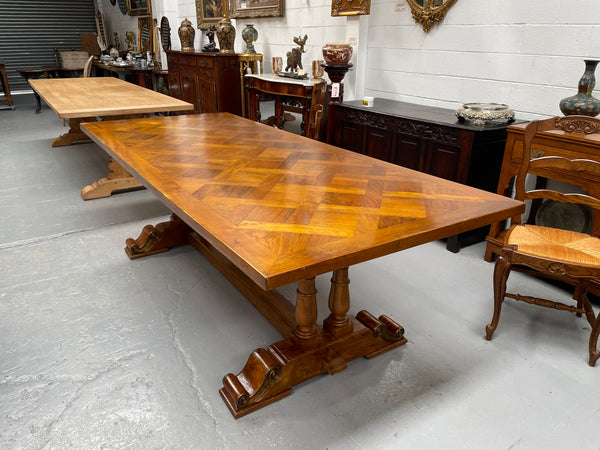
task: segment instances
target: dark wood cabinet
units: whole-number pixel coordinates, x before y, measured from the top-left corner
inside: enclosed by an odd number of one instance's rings
[[[169,94],[174,97],[193,104],[195,113],[228,112],[242,116],[242,96],[239,54],[204,53],[186,52],[167,50]]]
[[[330,104],[327,131],[327,142],[346,149],[426,173],[492,192],[496,191],[507,135],[507,124],[495,122],[477,126],[457,120],[454,110],[432,107],[376,98],[373,107],[364,107],[361,100]],[[478,241],[484,238],[487,230],[479,230],[462,240]],[[458,251],[460,247],[459,236],[448,240],[448,250]]]

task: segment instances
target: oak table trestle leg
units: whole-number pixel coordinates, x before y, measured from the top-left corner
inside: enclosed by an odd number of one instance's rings
[[[272,345],[267,349],[259,348],[252,353],[242,371],[236,375],[229,373],[223,379],[223,387],[219,392],[234,417],[238,418],[289,395],[293,386],[325,373],[333,375],[345,369],[348,362],[360,357],[371,358],[406,343],[404,336],[404,329],[387,316],[381,316],[377,319],[366,311],[361,311],[356,318],[344,314],[349,309],[348,280],[348,268],[334,271],[330,295],[330,303],[331,315],[325,320],[323,328],[316,325],[316,289],[314,289],[314,278],[300,281],[297,292],[296,313],[298,324],[290,337]]]
[[[295,307],[284,297],[275,290],[264,291],[208,242],[200,236],[174,213],[169,222],[162,222],[155,226],[147,225],[137,239],[127,239],[125,252],[133,259],[165,251],[174,246],[189,243],[199,251],[232,283],[282,335],[283,339],[266,348],[259,348],[253,351],[242,370],[236,375],[229,373],[223,379],[223,387],[218,391],[234,417],[238,418],[289,395],[293,387],[316,376],[327,373],[333,375],[345,369],[348,362],[360,357],[370,358],[407,343],[403,328],[387,316],[376,318],[366,311],[360,311],[356,317],[347,315],[350,305],[348,267],[333,271],[329,296],[330,315],[324,320],[322,327],[317,322],[317,293],[314,277],[299,281]]]
[[[142,184],[116,162],[111,157],[108,164],[109,171],[106,177],[102,178],[83,188],[81,192],[81,196],[83,200],[87,200],[99,198],[109,197],[113,192],[122,190],[142,187]],[[68,146],[77,141],[89,141],[90,139],[80,128],[80,124],[84,122],[92,122],[97,121],[97,117],[87,117],[85,118],[70,118],[68,132],[52,140],[52,147]],[[133,114],[129,115],[108,116],[100,118],[102,120],[113,120],[139,118],[144,116],[144,114]]]
[[[173,247],[187,243],[187,234],[190,229],[188,225],[173,213],[169,221],[159,223],[155,226],[150,225],[146,225],[137,239],[127,238],[125,250],[130,259],[134,259],[159,253],[166,251]]]
[[[80,128],[80,124],[83,122],[87,122],[96,121],[96,117],[88,117],[84,118],[69,118],[69,131],[66,133],[52,140],[51,145],[53,147],[68,146],[72,144],[77,141],[90,141],[90,139]]]
[[[111,196],[113,192],[122,190],[142,187],[143,185],[128,172],[119,164],[110,157],[108,165],[109,172],[107,176],[96,181],[89,185],[84,187],[81,192],[81,196],[83,200],[87,200],[107,197]]]

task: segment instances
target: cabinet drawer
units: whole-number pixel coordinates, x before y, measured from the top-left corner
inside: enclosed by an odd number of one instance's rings
[[[213,68],[213,58],[208,57],[206,58],[197,58],[197,66],[201,68]]]
[[[196,64],[197,58],[193,55],[186,55],[182,54],[178,56],[178,63],[182,65],[192,66],[196,66]]]

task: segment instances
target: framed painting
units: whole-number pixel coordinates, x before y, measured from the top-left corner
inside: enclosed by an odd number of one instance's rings
[[[151,0],[127,0],[127,8],[128,14],[132,16],[149,15],[151,14]]]
[[[228,0],[195,0],[196,5],[197,27],[202,30],[206,30],[220,21],[224,14],[228,12]]]
[[[284,0],[231,0],[231,7],[230,14],[232,18],[244,18],[267,17],[279,17],[284,15]]]
[[[332,10],[331,15],[334,16],[362,15],[366,15],[370,14],[370,6],[371,0],[332,0]]]

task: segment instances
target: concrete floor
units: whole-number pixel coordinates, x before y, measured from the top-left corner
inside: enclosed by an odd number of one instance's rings
[[[80,188],[105,175],[107,156],[92,143],[51,149],[50,140],[67,130],[47,106],[36,116],[31,97],[18,96],[16,110],[0,111],[0,345],[0,448],[264,449],[269,448],[327,449],[401,448],[406,449],[598,449],[600,367],[587,366],[588,323],[574,315],[507,301],[494,341],[488,342],[482,337],[492,311],[492,265],[482,261],[483,243],[471,246],[454,255],[439,241],[354,267],[350,269],[352,313],[364,308],[377,315],[386,313],[405,326],[408,344],[371,360],[358,359],[334,377],[320,376],[295,388],[289,397],[235,421],[217,393],[223,374],[240,371],[251,351],[280,339],[277,333],[194,249],[185,247],[131,262],[123,251],[125,238],[137,236],[144,225],[165,220],[169,212],[146,190],[85,202],[80,199]],[[564,298],[565,292],[515,274],[511,284]],[[328,277],[318,278],[321,316],[326,311]],[[282,290],[292,296],[294,286]]]

